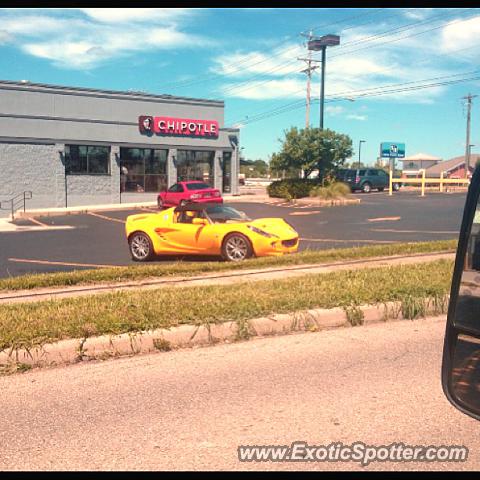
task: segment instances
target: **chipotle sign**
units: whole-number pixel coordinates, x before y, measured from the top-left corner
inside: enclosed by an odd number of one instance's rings
[[[146,134],[171,135],[178,136],[211,137],[218,138],[219,125],[217,121],[211,120],[202,120],[167,117],[139,116],[139,129],[141,133]]]

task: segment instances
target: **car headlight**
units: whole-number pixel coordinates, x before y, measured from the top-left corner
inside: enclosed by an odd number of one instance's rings
[[[277,235],[271,234],[260,229],[254,226],[250,225],[247,227],[252,231],[267,238],[279,238]]]

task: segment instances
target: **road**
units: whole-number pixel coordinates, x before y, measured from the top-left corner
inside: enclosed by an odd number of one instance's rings
[[[430,192],[422,199],[417,193],[404,191],[390,197],[387,193],[357,194],[363,200],[360,205],[341,206],[326,208],[297,208],[255,203],[233,203],[233,207],[245,211],[251,218],[270,217],[282,217],[289,221],[301,235],[300,250],[308,248],[313,249],[337,248],[407,241],[424,241],[457,238],[465,200],[465,193],[442,194]],[[75,215],[37,219],[48,225],[74,227],[64,230],[0,233],[0,277],[15,276],[25,274],[90,268],[106,265],[132,265],[124,235],[124,221],[127,215],[139,212],[129,211],[108,211],[85,215]],[[198,262],[206,259],[195,257],[188,260]],[[158,262],[172,261],[167,256]]]
[[[477,470],[480,466],[480,424],[452,407],[444,397],[440,385],[440,368],[444,320],[429,319],[378,324],[369,326],[251,340],[246,342],[76,365],[71,367],[40,370],[0,378],[1,436],[3,440],[0,469],[136,470],[273,469],[279,470],[412,469],[440,470],[463,469]],[[470,449],[467,463],[372,463],[366,468],[354,463],[242,463],[237,460],[238,445],[285,445],[294,441],[305,441],[311,445],[327,445],[334,441],[349,444],[360,441],[370,445],[387,445],[396,441],[411,445],[465,445]]]

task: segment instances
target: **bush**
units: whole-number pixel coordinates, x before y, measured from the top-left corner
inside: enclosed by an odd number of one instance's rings
[[[267,192],[270,197],[281,198],[288,200],[296,199],[310,196],[310,191],[313,187],[318,186],[318,181],[313,179],[285,179],[272,182],[267,188]]]
[[[334,182],[329,185],[324,187],[318,185],[310,189],[310,196],[315,197],[319,197],[323,199],[333,199],[345,197],[347,195],[351,192],[351,190],[348,184],[341,182]]]

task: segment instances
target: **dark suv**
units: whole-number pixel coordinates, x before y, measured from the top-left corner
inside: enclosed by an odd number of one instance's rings
[[[364,168],[360,169],[348,169],[338,170],[337,179],[348,184],[353,192],[357,190],[361,190],[365,193],[370,193],[372,189],[376,189],[381,192],[382,191],[389,186],[389,176],[383,169],[373,168]],[[394,183],[392,187],[394,191],[398,191],[400,187],[399,183]]]

